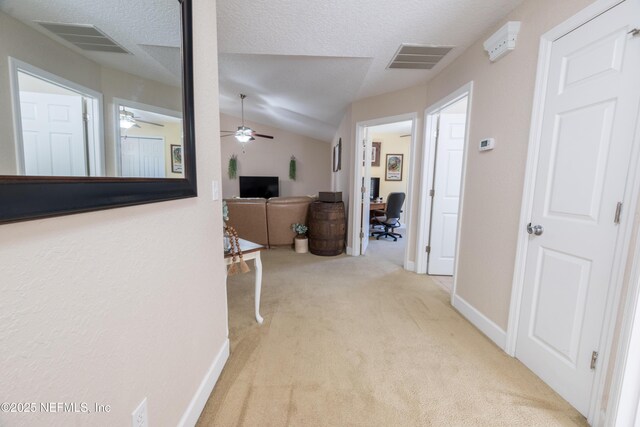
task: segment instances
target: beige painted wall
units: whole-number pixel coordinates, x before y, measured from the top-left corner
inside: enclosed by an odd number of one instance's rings
[[[0,226],[0,346],[2,401],[31,402],[98,402],[112,405],[112,411],[105,415],[28,414],[0,414],[0,425],[131,425],[131,413],[144,397],[148,397],[149,423],[155,426],[176,426],[227,337],[227,315],[221,231],[221,202],[211,200],[211,181],[220,179],[216,26],[215,3],[204,0],[194,0],[195,96],[199,198],[193,198]]]
[[[244,154],[240,145],[233,136],[222,138],[222,155],[223,165],[222,190],[225,198],[239,196],[239,179],[230,180],[226,172],[231,155],[236,154],[238,158],[238,176],[278,176],[280,180],[280,196],[316,195],[320,191],[329,191],[331,187],[330,165],[331,159],[327,149],[328,143],[269,126],[245,121],[246,126],[256,129],[260,133],[275,136],[273,140],[259,138],[247,144]],[[241,119],[234,117],[220,114],[221,128],[227,130],[234,130],[240,125]],[[289,164],[292,154],[297,158],[297,177],[295,181],[289,179]]]
[[[349,206],[350,186],[351,159],[352,141],[352,131],[353,125],[351,119],[351,113],[352,107],[349,106],[343,118],[330,147],[329,157],[333,160],[333,147],[342,139],[341,160],[341,169],[335,173],[331,168],[331,185],[332,191],[337,191],[342,192],[345,207],[348,211]]]
[[[430,105],[470,81],[475,81],[471,110],[468,158],[462,219],[457,293],[473,306],[503,329],[507,328],[521,202],[527,151],[540,36],[591,3],[593,0],[569,0],[560,2],[553,0],[527,0],[429,83],[426,101]],[[483,41],[508,20],[522,21],[522,27],[515,50],[495,63],[490,63],[482,45]],[[477,141],[487,137],[496,137],[496,148],[488,153],[481,153],[476,149]]]
[[[471,108],[470,143],[465,192],[465,203],[462,221],[458,284],[458,294],[503,329],[507,327],[518,225],[528,141],[539,41],[541,35],[590,4],[593,0],[527,0],[493,28],[427,84],[358,101],[352,104],[350,117],[339,131],[340,135],[351,131],[349,142],[351,155],[355,152],[356,122],[417,111],[419,117],[417,141],[422,141],[413,156],[418,159],[415,178],[422,177],[423,118],[425,109],[469,82],[474,81],[473,104]],[[491,63],[481,44],[509,19],[523,21],[516,50],[495,63]],[[496,137],[496,149],[482,157],[475,148],[476,142],[485,137]],[[417,184],[412,195],[411,226],[416,225],[420,193]],[[415,261],[416,228],[411,227],[408,233],[409,260]],[[350,188],[353,187],[353,168],[349,161]],[[352,245],[350,235],[348,245]]]
[[[7,113],[0,115],[0,175],[15,175],[17,171],[16,165],[15,142],[13,119],[13,107],[11,102],[8,58],[12,57],[103,94],[103,104],[105,119],[104,127],[106,146],[106,166],[108,176],[115,176],[116,164],[114,138],[115,115],[113,98],[116,97],[182,112],[181,89],[101,66],[4,13],[0,12],[0,111]]]
[[[381,156],[380,167],[372,166],[371,171],[371,177],[380,177],[380,195],[386,203],[389,192],[401,192],[408,193],[408,179],[410,159],[411,137],[400,138],[400,134],[374,134],[372,135],[373,141],[381,142]],[[385,181],[385,163],[387,154],[403,154],[403,168],[402,181]],[[403,224],[406,223],[406,213],[404,207],[400,220]]]

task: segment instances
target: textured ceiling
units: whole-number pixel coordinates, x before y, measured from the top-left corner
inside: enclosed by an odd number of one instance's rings
[[[355,100],[408,87],[428,81],[521,2],[521,0],[332,0],[322,1],[300,0],[218,0],[218,40],[220,55],[220,71],[221,111],[239,117],[238,92],[246,93],[245,111],[248,119],[297,132],[326,141],[331,139],[347,106]],[[433,70],[389,70],[385,68],[402,43],[449,46],[456,46]]]
[[[79,53],[100,64],[136,75],[143,76],[166,84],[180,86],[180,8],[177,0],[138,0],[132,1],[116,0],[0,0],[0,11],[8,14]],[[133,54],[123,54],[85,51],[51,34],[35,23],[35,21],[74,24],[90,24],[95,26]]]

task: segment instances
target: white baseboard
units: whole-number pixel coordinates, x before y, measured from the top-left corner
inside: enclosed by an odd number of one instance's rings
[[[405,265],[405,269],[412,272],[415,272],[415,262],[413,261],[407,261]]]
[[[186,427],[195,426],[215,385],[230,354],[229,345],[229,341],[227,338],[202,381],[199,387],[178,424],[181,427]]]
[[[347,246],[346,249],[346,254],[349,255],[353,255],[353,249],[349,246]]]
[[[506,332],[462,298],[458,295],[454,295],[453,300],[453,305],[461,314],[504,351],[506,344]]]

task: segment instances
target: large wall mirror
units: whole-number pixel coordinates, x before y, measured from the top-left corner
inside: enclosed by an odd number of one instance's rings
[[[192,71],[191,0],[139,0],[127,2],[112,0],[85,2],[74,0],[1,0],[0,5],[0,223],[195,196],[196,190]]]

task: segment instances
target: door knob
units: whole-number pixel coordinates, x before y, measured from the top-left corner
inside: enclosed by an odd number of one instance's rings
[[[532,225],[532,223],[529,223],[527,226],[527,230],[528,234],[533,234],[538,236],[544,233],[544,227],[541,225]]]

